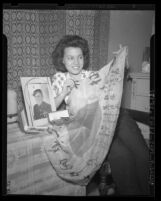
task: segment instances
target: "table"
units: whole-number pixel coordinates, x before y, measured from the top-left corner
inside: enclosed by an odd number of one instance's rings
[[[50,195],[63,195],[78,196],[82,196],[86,195],[86,187],[84,186],[76,185],[65,181],[58,177],[45,152],[44,148],[44,144],[46,140],[50,140],[53,136],[46,131],[38,134],[27,134],[21,131],[18,124],[12,124],[7,126],[7,194],[15,194]]]

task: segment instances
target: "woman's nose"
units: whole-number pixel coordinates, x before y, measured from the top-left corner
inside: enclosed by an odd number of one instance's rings
[[[74,59],[74,63],[75,65],[79,64],[79,59],[77,58]]]

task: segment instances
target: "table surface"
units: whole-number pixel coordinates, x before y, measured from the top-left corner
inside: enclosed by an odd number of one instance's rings
[[[49,134],[48,132],[41,132],[38,134],[27,134],[21,131],[18,124],[11,124],[7,126],[7,194],[36,194],[41,195],[39,194],[50,195],[68,195],[77,196],[81,195],[81,196],[86,194],[86,188],[83,186],[76,185],[65,181],[58,177],[45,152],[44,145],[45,141],[53,138],[53,134]]]

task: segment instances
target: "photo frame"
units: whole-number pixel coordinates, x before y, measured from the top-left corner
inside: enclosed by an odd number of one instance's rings
[[[51,82],[49,77],[20,77],[22,88],[24,99],[27,117],[29,127],[42,127],[47,125],[48,123],[48,114],[52,112],[56,111],[56,108],[54,100],[53,92],[51,86]]]

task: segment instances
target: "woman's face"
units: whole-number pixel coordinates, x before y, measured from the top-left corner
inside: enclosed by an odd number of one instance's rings
[[[70,74],[77,75],[82,71],[84,64],[84,59],[83,54],[81,48],[77,47],[68,47],[64,49],[64,52],[63,63],[65,66],[67,70]]]
[[[34,97],[35,97],[35,100],[38,105],[42,105],[41,104],[43,100],[42,94],[38,92],[39,93],[36,93]]]

